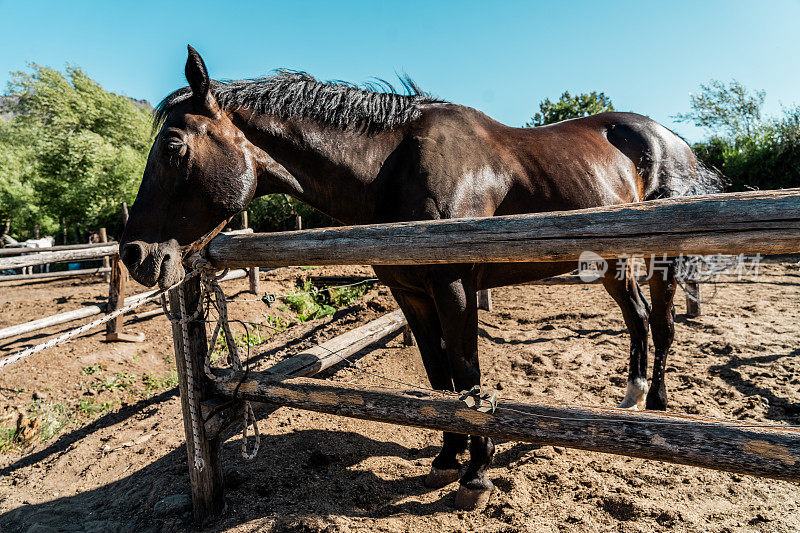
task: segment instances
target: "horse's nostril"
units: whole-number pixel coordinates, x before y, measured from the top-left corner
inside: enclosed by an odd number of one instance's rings
[[[141,245],[134,243],[129,243],[124,245],[120,253],[120,256],[124,264],[131,270],[141,263],[143,254]]]

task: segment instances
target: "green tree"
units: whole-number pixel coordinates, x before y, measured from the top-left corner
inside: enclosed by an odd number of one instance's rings
[[[65,219],[68,225],[85,229],[98,227],[105,222],[119,217],[118,206],[123,201],[131,202],[135,196],[152,139],[150,112],[126,97],[107,92],[78,67],[68,67],[64,73],[32,63],[30,70],[12,73],[5,99],[7,109],[13,117],[0,128],[0,156],[11,161],[11,168],[4,174],[0,193],[12,197],[4,216],[11,219],[12,234],[28,229],[31,219],[45,216],[49,222]]]
[[[761,122],[761,108],[765,99],[765,91],[759,91],[751,92],[735,79],[727,83],[716,80],[712,80],[705,84],[700,84],[700,91],[695,94],[690,94],[690,112],[673,116],[678,122],[690,122],[697,126],[706,128],[714,135],[720,135],[732,139],[739,137],[752,135]]]
[[[694,144],[693,149],[698,157],[708,166],[718,169],[729,180],[731,191],[738,191],[756,189],[774,189],[800,187],[800,106],[785,109],[781,117],[755,123],[751,134],[741,134],[734,138],[715,136],[706,141]]]
[[[16,227],[24,227],[29,228],[38,222],[43,231],[55,231],[55,225],[50,217],[43,215],[37,205],[35,192],[29,179],[35,165],[35,152],[32,146],[33,139],[23,131],[0,119],[0,238],[10,232],[12,224]]]
[[[583,93],[573,96],[566,90],[556,102],[551,102],[548,97],[539,104],[540,109],[525,126],[532,127],[550,124],[573,118],[586,116],[614,110],[611,100],[602,92]]]
[[[761,108],[765,99],[765,91],[750,91],[735,79],[728,83],[712,80],[705,84],[701,84],[699,93],[690,95],[690,112],[674,116],[677,121],[690,122],[709,131],[710,139],[693,145],[694,152],[703,163],[720,171],[728,179],[730,191],[738,191],[753,189],[774,189],[800,186],[800,107],[791,107],[783,110],[782,115],[776,118],[762,118]]]

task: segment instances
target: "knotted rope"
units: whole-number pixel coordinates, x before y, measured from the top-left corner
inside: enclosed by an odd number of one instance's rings
[[[194,449],[194,468],[201,471],[205,466],[200,451],[200,431],[201,417],[197,411],[194,386],[195,378],[189,347],[189,339],[188,324],[200,317],[203,312],[203,303],[207,300],[209,305],[216,309],[218,317],[209,346],[205,347],[205,355],[203,359],[203,370],[208,378],[216,382],[229,381],[235,372],[243,370],[240,354],[229,325],[226,299],[219,282],[227,271],[217,276],[213,267],[206,260],[196,256],[193,260],[193,267],[201,273],[201,285],[197,308],[190,316],[187,312],[183,291],[178,291],[179,308],[180,314],[177,318],[168,308],[166,299],[162,294],[161,303],[166,317],[173,323],[180,327],[182,339],[182,355],[187,377],[187,396]],[[248,460],[254,459],[257,455],[260,444],[260,436],[253,409],[249,401],[244,401],[242,437],[242,456]],[[212,371],[210,359],[220,330],[222,328],[228,351],[227,357],[230,368],[226,374],[219,376]],[[252,452],[247,452],[247,428],[249,423],[253,424],[255,441]]]

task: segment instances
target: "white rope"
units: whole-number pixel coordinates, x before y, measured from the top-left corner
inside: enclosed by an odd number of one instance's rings
[[[203,282],[208,292],[213,294],[215,298],[212,302],[218,313],[218,319],[210,346],[206,353],[204,368],[208,377],[214,381],[229,380],[233,372],[244,370],[238,348],[230,328],[225,294],[218,282],[222,275],[217,277],[207,274],[208,270],[204,270]],[[245,401],[242,428],[242,457],[250,461],[257,456],[260,445],[260,435],[252,405],[249,401]],[[228,349],[228,361],[231,366],[227,379],[218,377],[211,371],[210,360],[211,352],[215,344],[220,325],[223,331]],[[249,423],[253,424],[254,444],[252,452],[247,453],[247,428]]]
[[[179,289],[178,294],[181,316],[181,318],[178,322],[181,331],[182,339],[182,348],[187,385],[187,401],[189,410],[192,434],[194,457],[194,466],[196,470],[201,471],[205,467],[200,448],[200,418],[197,412],[197,406],[195,402],[194,387],[194,374],[189,347],[188,324],[189,320],[184,320],[187,316],[184,291]],[[202,308],[202,291],[197,304],[198,311]]]
[[[218,282],[226,273],[215,276],[212,267],[202,259],[196,259],[193,264],[201,273],[201,287],[197,307],[191,315],[187,314],[183,291],[179,289],[180,317],[176,318],[168,309],[166,298],[161,297],[165,315],[171,322],[180,326],[182,338],[182,355],[186,371],[187,385],[187,397],[194,450],[194,468],[199,471],[205,467],[200,450],[201,417],[197,411],[194,390],[195,377],[189,346],[188,324],[202,315],[204,297],[208,297],[209,303],[217,309],[218,319],[213,332],[210,345],[206,349],[203,359],[203,369],[208,379],[218,382],[231,380],[234,371],[241,371],[243,367],[238,349],[229,324],[225,295]],[[257,456],[260,445],[260,435],[253,409],[249,401],[245,401],[244,406],[242,436],[242,456],[249,461]],[[220,330],[223,330],[228,351],[228,361],[232,366],[225,376],[217,376],[211,368],[210,358]],[[247,428],[249,423],[253,424],[255,441],[252,452],[247,453]]]
[[[85,332],[106,323],[127,312],[154,300],[160,297],[167,291],[178,286],[185,281],[197,274],[197,271],[193,271],[182,280],[169,288],[159,291],[148,297],[123,307],[106,315],[103,317],[68,331],[63,334],[44,342],[17,352],[1,360],[0,361],[0,369],[10,364],[47,349],[64,343],[75,337],[79,336]]]

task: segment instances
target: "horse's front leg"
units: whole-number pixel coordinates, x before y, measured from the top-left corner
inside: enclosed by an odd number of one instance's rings
[[[436,269],[431,279],[431,287],[445,343],[445,348],[453,379],[453,383],[457,391],[468,390],[480,384],[481,378],[477,346],[477,304],[476,291],[473,283],[469,277],[460,275],[455,268],[443,267]],[[456,508],[469,510],[485,507],[495,487],[487,475],[487,470],[494,452],[494,446],[489,438],[471,435],[470,446],[470,461],[460,480],[460,486],[455,501]]]
[[[442,331],[435,304],[430,296],[393,289],[392,293],[401,308],[414,335],[431,387],[437,390],[453,391],[453,382],[442,336]],[[444,431],[442,448],[432,463],[431,469],[425,481],[425,485],[430,488],[441,488],[458,480],[461,474],[461,465],[457,456],[467,449],[468,436]]]

